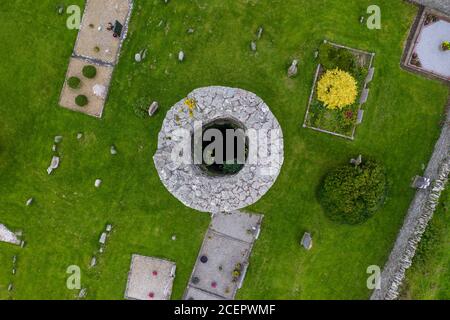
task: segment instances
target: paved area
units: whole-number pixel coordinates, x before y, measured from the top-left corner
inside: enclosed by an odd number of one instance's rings
[[[172,291],[173,283],[175,276],[176,265],[170,261],[137,255],[133,255],[125,294],[125,298],[131,300],[170,300]]]
[[[450,78],[450,51],[443,51],[441,48],[441,44],[445,41],[450,41],[450,22],[445,20],[441,20],[426,26],[424,26],[417,41],[415,51],[417,54],[422,65],[422,69],[445,77]]]
[[[242,286],[249,263],[249,260],[253,245],[259,235],[262,220],[264,216],[257,214],[252,214],[241,212],[234,212],[232,213],[221,213],[213,215],[211,224],[207,232],[189,283],[184,296],[184,300],[219,300],[223,299],[230,300],[234,298],[238,290]]]

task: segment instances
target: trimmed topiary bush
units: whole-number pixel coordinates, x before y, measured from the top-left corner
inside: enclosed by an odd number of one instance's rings
[[[91,79],[95,78],[97,74],[97,70],[95,66],[91,65],[86,65],[88,66],[84,66],[82,72],[83,74],[86,78]]]
[[[336,69],[326,71],[326,72],[319,81],[317,87],[317,99],[330,109],[340,109],[353,104],[356,100],[358,93],[357,83],[354,77],[347,72]]]
[[[75,89],[79,89],[81,86],[81,80],[77,77],[70,77],[68,80],[68,84],[70,88]]]
[[[373,215],[383,204],[385,200],[387,185],[387,181],[384,169],[381,165],[373,161],[366,161],[358,166],[348,165],[340,167],[331,172],[325,179],[320,190],[320,201],[325,210],[327,216],[332,220],[336,222],[353,225],[363,223]]]
[[[76,97],[75,102],[78,106],[83,107],[87,105],[88,103],[88,98],[84,95],[80,95]]]

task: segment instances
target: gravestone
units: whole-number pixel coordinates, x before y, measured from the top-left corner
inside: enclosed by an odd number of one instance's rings
[[[265,29],[261,26],[260,26],[257,31],[257,39],[260,40],[263,34],[264,30]]]
[[[97,179],[95,182],[95,184],[94,184],[96,188],[99,188],[101,186],[102,182],[102,180],[101,179]]]
[[[59,167],[60,162],[60,158],[58,156],[54,156],[51,161],[51,163],[47,170],[48,175],[49,175],[55,170]]]
[[[358,111],[357,120],[356,124],[361,124],[363,120],[364,115],[364,111],[365,110],[361,109]]]
[[[366,103],[368,99],[369,93],[370,90],[366,88],[366,89],[363,90],[360,100],[360,103],[361,105]]]
[[[313,245],[313,241],[312,237],[310,233],[305,233],[301,241],[301,245],[308,251],[312,249]]]
[[[178,60],[181,62],[183,62],[185,58],[185,53],[182,51],[180,51],[178,55]]]
[[[154,116],[157,111],[158,111],[159,107],[159,103],[155,101],[155,102],[152,103],[149,108],[148,113],[150,117]]]
[[[365,81],[367,85],[369,83],[373,80],[375,69],[375,68],[371,67],[373,68],[370,68],[367,76]]]
[[[288,70],[288,77],[292,78],[293,77],[297,75],[298,71],[298,60],[294,59],[291,65]]]
[[[107,236],[107,232],[106,234],[105,232],[101,234],[99,241],[100,244],[104,245],[106,242]]]

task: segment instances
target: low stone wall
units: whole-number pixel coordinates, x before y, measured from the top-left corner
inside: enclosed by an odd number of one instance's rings
[[[431,159],[425,172],[425,176],[429,178],[433,181],[432,187],[427,190],[419,190],[411,204],[403,226],[400,231],[393,249],[381,275],[381,289],[374,290],[371,300],[393,300],[398,298],[403,281],[405,277],[406,270],[410,268],[418,245],[439,203],[440,197],[447,184],[450,170],[450,112],[447,112],[446,122],[443,127],[441,135],[436,145]]]

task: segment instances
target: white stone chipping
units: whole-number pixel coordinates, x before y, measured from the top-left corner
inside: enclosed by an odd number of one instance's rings
[[[158,149],[154,157],[154,162],[162,182],[173,195],[188,207],[205,212],[229,212],[244,208],[255,203],[269,190],[276,180],[281,169],[284,159],[283,133],[277,120],[262,99],[250,92],[240,89],[221,87],[206,87],[195,90],[188,95],[188,99],[195,99],[197,108],[190,113],[184,99],[171,108],[168,112],[159,135]],[[247,163],[241,171],[235,175],[217,177],[208,175],[200,170],[192,161],[188,164],[181,164],[173,159],[173,152],[178,148],[176,132],[183,128],[194,133],[194,122],[201,121],[204,125],[219,119],[231,119],[240,123],[248,130],[254,129],[267,138],[264,143],[270,153],[265,153],[258,148],[257,162]],[[249,148],[251,153],[255,151],[250,143]]]
[[[443,51],[441,48],[441,44],[445,41],[450,41],[450,22],[441,19],[440,21],[424,27],[416,45],[416,52],[424,69],[445,77],[450,77],[450,51]]]

